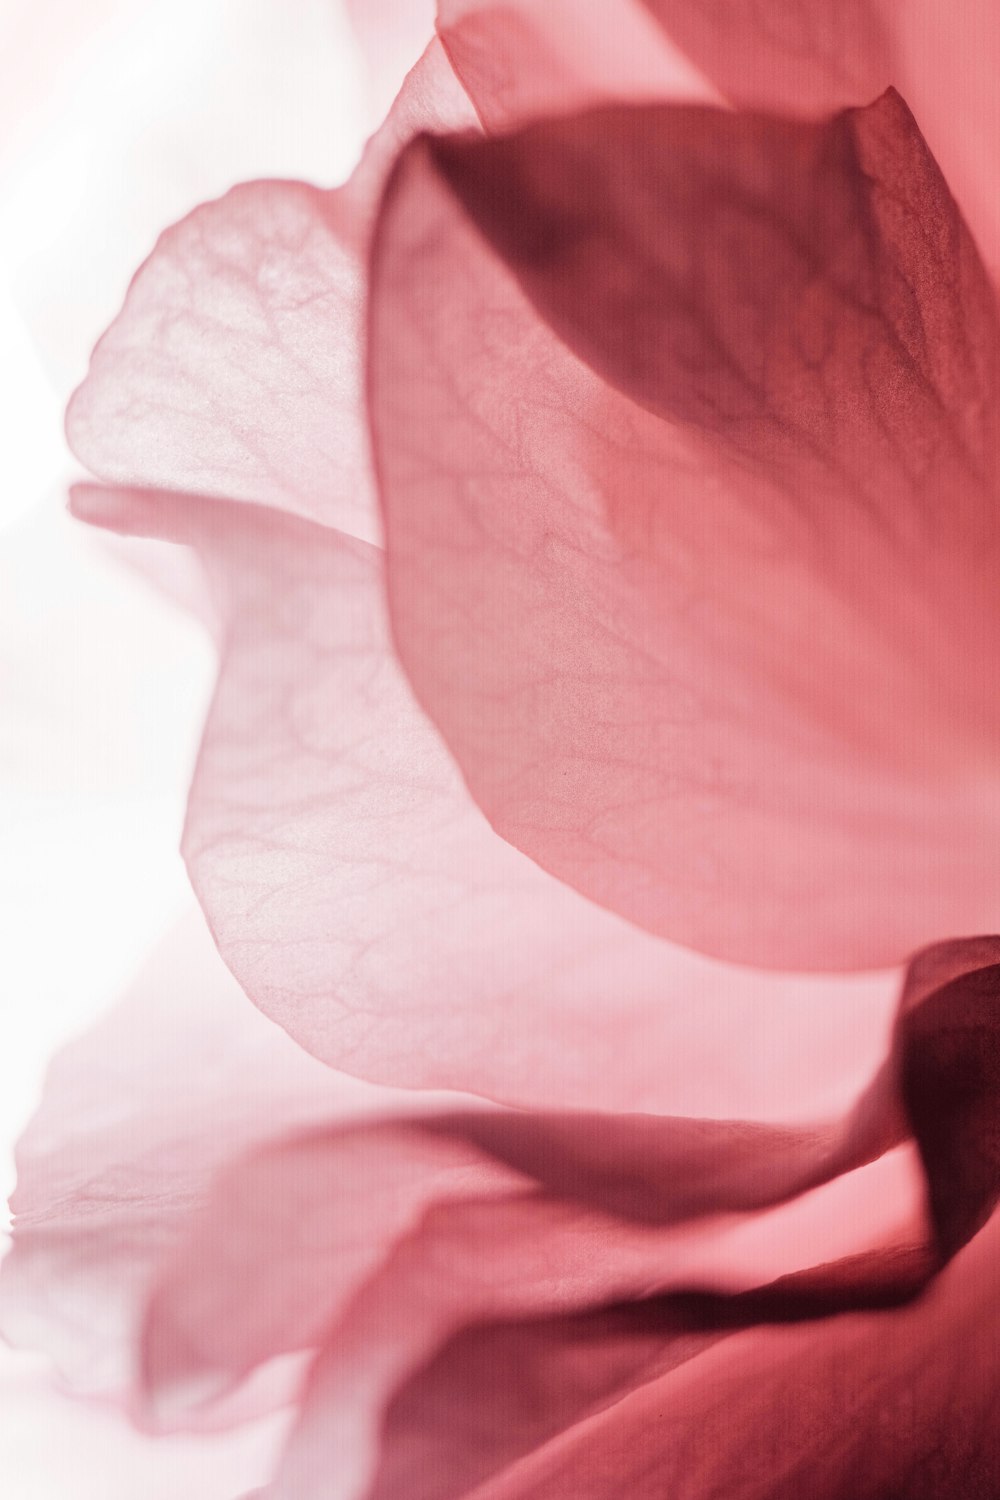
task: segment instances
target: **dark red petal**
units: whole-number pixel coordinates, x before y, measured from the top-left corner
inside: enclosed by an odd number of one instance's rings
[[[390,605],[398,650],[422,704],[442,730],[480,804],[503,835],[583,893],[651,930],[741,961],[790,966],[858,967],[898,957],[931,938],[992,925],[1000,894],[993,668],[999,630],[993,585],[998,330],[992,294],[966,231],[904,104],[894,97],[817,127],[696,109],[622,109],[545,123],[499,141],[421,141],[406,154],[386,198],[377,243],[370,347],[372,418],[387,534]]]
[[[374,98],[376,118],[382,118],[389,110],[409,69],[415,64],[433,35],[435,8],[433,0],[356,0],[348,0],[348,8],[353,26],[364,52],[370,75]]]
[[[145,1375],[155,1402],[179,1393],[218,1394],[275,1356],[320,1343],[324,1346],[282,1480],[293,1494],[303,1468],[343,1445],[342,1482],[371,1466],[377,1420],[397,1388],[400,1401],[421,1404],[424,1366],[448,1386],[440,1348],[464,1327],[536,1317],[545,1325],[524,1334],[558,1353],[571,1329],[551,1316],[629,1302],[642,1357],[633,1370],[631,1343],[625,1369],[632,1387],[701,1352],[710,1342],[760,1323],[784,1324],[910,1300],[988,1217],[1000,1191],[1000,1161],[995,1148],[1000,1092],[995,1043],[1000,1006],[1000,938],[925,953],[909,973],[890,1057],[840,1131],[779,1131],[748,1176],[748,1155],[764,1132],[726,1122],[700,1122],[694,1154],[690,1120],[604,1120],[619,1172],[612,1179],[599,1117],[480,1112],[319,1134],[254,1155],[223,1178],[185,1246],[173,1254],[153,1302],[146,1333]],[[479,1465],[491,1450],[506,1464],[559,1427],[564,1413],[579,1421],[597,1398],[588,1382],[530,1423],[519,1422],[477,1454],[456,1454],[460,1465]],[[926,1176],[932,1224],[923,1223],[908,1187],[910,1160],[898,1150],[857,1171],[911,1132]],[[355,1296],[360,1264],[394,1241],[395,1249]],[[459,1491],[434,1487],[450,1468],[447,1456],[419,1481],[443,1497]],[[977,1080],[972,1102],[956,1094],[953,1080],[967,1074]],[[472,1389],[467,1400],[489,1422],[487,1391]],[[794,1194],[797,1203],[740,1219],[747,1208],[774,1208]],[[424,1435],[433,1449],[443,1442],[440,1421]],[[401,1442],[412,1449],[413,1431],[404,1421]]]

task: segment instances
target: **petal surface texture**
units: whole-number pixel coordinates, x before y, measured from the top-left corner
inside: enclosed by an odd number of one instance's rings
[[[76,510],[107,527],[171,534],[198,547],[223,624],[220,673],[193,782],[183,848],[192,879],[225,960],[256,1003],[310,1051],[335,1067],[387,1084],[463,1089],[518,1104],[795,1118],[830,1105],[829,1086],[843,1103],[877,1054],[896,980],[890,972],[842,979],[760,973],[706,961],[651,937],[583,900],[496,836],[471,800],[444,747],[416,705],[391,651],[383,609],[382,553],[335,532],[247,506],[212,504],[203,498],[79,489]]]
[[[904,93],[992,269],[1000,267],[1000,217],[994,185],[1000,130],[1000,103],[994,83],[1000,63],[1000,16],[991,0],[960,0],[947,8],[928,0],[692,0],[516,0],[439,0],[438,26],[454,66],[488,129],[499,129],[540,115],[612,100],[726,100],[740,108],[817,118],[843,107],[866,105],[891,85]]]
[[[438,43],[433,43],[412,73],[349,183],[332,191],[293,181],[243,182],[219,200],[201,205],[163,233],[150,257],[135,274],[121,312],[94,349],[87,378],[74,395],[67,416],[67,434],[75,455],[96,477],[109,482],[158,486],[272,506],[372,539],[377,535],[360,390],[364,257],[370,221],[391,153],[418,126],[458,129],[473,117]]]
[[[354,0],[348,0],[348,13],[364,53],[370,76],[376,116],[379,120],[385,116],[397,96],[405,75],[418,60],[434,33],[434,0]]]
[[[370,347],[371,410],[387,541],[387,579],[395,645],[421,703],[444,734],[474,796],[499,832],[562,880],[646,929],[729,959],[788,968],[862,968],[899,960],[929,938],[992,927],[1000,896],[994,671],[999,619],[993,592],[998,331],[993,292],[965,227],[905,104],[894,94],[818,126],[692,107],[613,108],[549,121],[499,139],[421,139],[405,153],[386,197],[376,241]]]

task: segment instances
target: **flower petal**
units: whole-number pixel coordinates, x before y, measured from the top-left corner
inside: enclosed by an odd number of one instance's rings
[[[356,257],[336,194],[294,182],[257,182],[234,187],[222,200],[201,206],[166,232],[132,282],[123,310],[94,350],[89,375],[71,403],[66,423],[75,455],[102,480],[181,487],[271,505],[364,531],[369,528],[370,500],[356,406],[360,279]]]
[[[135,1342],[150,1281],[166,1249],[180,1238],[191,1210],[206,1194],[214,1171],[231,1156],[266,1134],[387,1104],[386,1093],[337,1076],[310,1058],[250,1008],[215,953],[199,913],[193,912],[155,953],[126,998],[98,1028],[67,1047],[52,1064],[41,1107],[18,1146],[14,1246],[0,1273],[0,1326],[8,1342],[49,1353],[63,1378],[88,1395],[120,1395],[130,1387]]]
[[[789,113],[822,113],[850,104],[863,104],[899,79],[892,27],[879,0],[768,0],[767,7],[723,0],[641,0],[670,36],[727,97],[740,106],[761,107]]]
[[[433,1115],[372,1126],[321,1131],[256,1151],[222,1175],[183,1245],[165,1259],[145,1328],[143,1376],[160,1417],[223,1395],[267,1360],[324,1344],[336,1328],[336,1362],[346,1385],[367,1389],[366,1369],[382,1386],[395,1371],[416,1367],[452,1327],[487,1317],[598,1305],[674,1286],[748,1288],[798,1269],[797,1255],[836,1255],[827,1212],[811,1245],[808,1210],[760,1216],[884,1155],[907,1133],[888,1092],[877,1110],[864,1099],[860,1111],[837,1126],[798,1129],[669,1118],[528,1115],[510,1111]],[[893,1239],[901,1214],[908,1224],[920,1194],[906,1194],[907,1175],[919,1179],[909,1156],[874,1177],[878,1186],[840,1214],[848,1250],[856,1251],[860,1221],[871,1247]],[[608,1174],[608,1133],[615,1138],[618,1177]],[[964,1212],[973,1197],[956,1190]]]
[[[656,1287],[691,1281],[737,1285],[782,1259],[782,1251],[832,1244],[830,1207],[812,1232],[783,1244],[782,1226],[769,1224],[753,1247],[733,1236],[637,1230],[556,1203],[528,1199],[446,1205],[427,1217],[416,1236],[404,1242],[335,1327],[309,1378],[298,1423],[267,1500],[311,1500],[314,1483],[334,1477],[343,1496],[388,1497],[401,1472],[408,1471],[408,1493],[426,1500],[452,1500],[570,1422],[659,1373],[690,1360],[730,1331],[704,1318],[719,1298],[645,1295]],[[863,1223],[873,1241],[891,1240],[899,1227],[885,1208],[899,1203],[900,1178],[880,1172],[857,1193],[837,1196],[842,1225]],[[564,1383],[566,1345],[589,1334],[588,1370]],[[506,1369],[521,1371],[513,1388],[503,1385],[504,1365],[487,1363],[507,1347]],[[622,1316],[601,1317],[611,1306]]]
[[[371,77],[376,118],[381,119],[387,112],[395,99],[406,74],[417,61],[433,35],[435,8],[433,0],[348,0],[348,9],[354,29],[363,48]]]
[[[193,540],[204,557],[225,624],[219,679],[194,780],[184,845],[190,875],[226,961],[257,1004],[309,1050],[331,1064],[385,1083],[467,1089],[520,1104],[789,1118],[845,1105],[880,1053],[896,980],[890,973],[847,981],[772,976],[708,963],[634,930],[565,889],[496,836],[470,800],[445,750],[417,708],[392,655],[383,618],[381,554],[338,534],[247,507],[213,505],[200,498],[81,489],[75,506],[100,524]]]
[[[714,90],[699,78],[648,16],[640,0],[616,0],[613,6],[598,0],[438,0],[438,29],[453,65],[487,130],[499,130],[554,111],[577,109],[603,101],[694,98],[719,99]]]
[[[905,1180],[870,1168],[805,1201],[821,1207],[819,1251],[837,1256],[836,1227],[866,1237],[874,1249],[753,1287],[745,1239],[731,1241],[722,1261],[731,1279],[718,1291],[650,1296],[657,1286],[710,1286],[720,1261],[710,1238],[698,1240],[686,1263],[683,1239],[599,1222],[539,1197],[445,1204],[399,1248],[334,1331],[310,1381],[298,1429],[269,1498],[309,1500],[317,1475],[327,1484],[335,1472],[344,1495],[388,1496],[401,1469],[409,1467],[408,1492],[428,1500],[454,1500],[506,1465],[496,1495],[557,1494],[580,1493],[577,1465],[589,1475],[583,1492],[596,1498],[621,1492],[599,1460],[599,1442],[617,1451],[612,1407],[650,1414],[643,1388],[663,1406],[672,1441],[687,1457],[700,1436],[698,1404],[685,1398],[686,1364],[702,1402],[720,1380],[736,1415],[733,1431],[708,1445],[713,1483],[681,1490],[693,1499],[730,1493],[732,1462],[756,1495],[772,1494],[773,1459],[760,1469],[753,1436],[771,1432],[741,1363],[748,1358],[771,1391],[792,1375],[781,1349],[791,1343],[806,1373],[804,1391],[832,1398],[837,1453],[854,1418],[864,1435],[881,1420],[876,1379],[872,1412],[854,1389],[854,1366],[837,1358],[845,1322],[863,1374],[871,1380],[879,1343],[888,1337],[901,1356],[888,1362],[890,1388],[906,1389],[907,1372],[950,1337],[933,1307],[953,1303],[957,1282],[947,1271],[938,1290],[889,1321],[867,1315],[815,1324],[816,1315],[907,1301],[988,1219],[1000,1190],[995,1124],[1000,1108],[997,1050],[1000,939],[930,950],[914,964],[904,991],[886,1089],[873,1091],[876,1112],[889,1125],[898,1087],[925,1164],[937,1246],[901,1253],[912,1227],[892,1216],[906,1206]],[[936,1432],[942,1427],[952,1373],[945,1346],[946,1377],[916,1386]],[[739,1332],[757,1323],[794,1324],[807,1321],[807,1335]],[[203,1241],[188,1253],[188,1275],[197,1280],[209,1261]],[[549,1137],[549,1122],[513,1119],[519,1136]],[[771,1231],[757,1274],[781,1245],[787,1218]],[[819,1493],[884,1495],[889,1489],[830,1485]],[[991,1282],[968,1298],[978,1319],[992,1299]],[[905,1446],[884,1456],[887,1475],[910,1461]],[[665,1454],[655,1422],[643,1455]],[[679,1121],[659,1121],[660,1139],[669,1148]],[[839,1372],[851,1371],[852,1395],[841,1404]],[[588,1360],[585,1376],[571,1360],[581,1340]],[[476,1119],[505,1129],[512,1116],[484,1114]],[[365,1474],[380,1447],[382,1464],[373,1485]],[[722,1422],[726,1403],[709,1400],[712,1423]],[[564,1314],[589,1300],[593,1311],[573,1320]],[[517,1465],[520,1456],[549,1438],[549,1448]],[[777,1485],[774,1495],[804,1493],[797,1457],[798,1490]],[[594,1149],[581,1120],[580,1155]],[[705,1352],[729,1334],[725,1357]],[[732,1152],[725,1127],[717,1135],[723,1156]],[[509,1388],[501,1380],[504,1368],[518,1372]],[[379,1410],[386,1412],[381,1445],[377,1439]],[[853,1203],[838,1192],[861,1189]],[[863,1104],[853,1128],[866,1126]],[[524,1410],[525,1383],[534,1398]]]
[[[891,97],[816,127],[699,109],[635,108],[573,116],[494,141],[418,141],[405,155],[388,192],[376,241],[370,350],[372,422],[387,536],[390,609],[398,651],[420,701],[439,727],[494,827],[561,879],[647,929],[732,959],[777,966],[845,968],[894,961],[929,939],[993,925],[1000,889],[993,669],[999,624],[993,594],[998,331],[992,292],[957,212],[901,100]]]
[[[817,1500],[878,1500],[905,1495],[907,1500],[958,1500],[994,1494],[1000,1474],[1000,1454],[992,1412],[999,1367],[996,1319],[999,1220],[994,1220],[922,1300],[905,1309],[843,1317],[792,1329],[758,1330],[727,1341],[583,1421],[475,1493],[477,1500],[609,1500],[624,1493],[641,1500],[761,1500],[796,1500],[805,1493]]]
[[[847,105],[865,104],[891,84],[903,90],[993,268],[1000,264],[1000,217],[994,187],[1000,116],[995,81],[1000,61],[1000,16],[991,0],[959,0],[945,10],[934,0],[911,0],[903,6],[892,0],[769,0],[765,16],[759,7],[726,0],[642,0],[671,38],[731,101],[739,105],[812,115]]]
[[[417,125],[458,127],[469,120],[469,108],[438,44],[429,48],[349,184],[331,192],[296,181],[244,182],[166,230],[130,286],[123,309],[94,350],[88,376],[71,401],[66,426],[72,450],[94,475],[106,481],[172,488],[269,505],[371,538],[377,535],[360,398],[364,251],[370,220],[390,154]]]

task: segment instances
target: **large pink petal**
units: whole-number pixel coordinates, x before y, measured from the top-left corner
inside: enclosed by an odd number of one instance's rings
[[[387,1094],[336,1075],[313,1060],[251,1009],[216,954],[199,913],[193,913],[156,952],[124,1001],[95,1030],[67,1047],[51,1065],[42,1106],[18,1146],[14,1246],[0,1274],[0,1329],[12,1344],[48,1352],[63,1378],[87,1394],[119,1395],[128,1390],[143,1303],[160,1260],[182,1235],[188,1219],[221,1163],[263,1136],[321,1119],[344,1118],[387,1103]]]
[[[622,109],[550,122],[498,141],[419,141],[405,155],[388,193],[376,245],[370,399],[388,545],[388,589],[397,648],[410,678],[495,828],[562,879],[648,929],[734,959],[783,966],[854,967],[897,959],[930,938],[992,926],[1000,900],[992,679],[999,622],[994,600],[997,325],[991,292],[966,232],[904,105],[893,97],[819,128],[696,109]]]
[[[372,213],[391,152],[418,126],[458,127],[470,120],[469,108],[438,44],[430,47],[350,183],[332,192],[297,182],[246,182],[167,229],[131,283],[122,311],[95,348],[87,378],[72,399],[67,418],[68,439],[77,457],[94,475],[106,481],[181,489],[272,506],[371,538],[377,534],[360,397],[364,252]]]
[[[933,0],[898,5],[890,0],[779,0],[767,6],[697,0],[624,0],[613,6],[565,0],[441,0],[438,25],[455,68],[488,128],[503,129],[536,116],[612,100],[716,99],[713,86],[736,104],[816,117],[840,106],[865,104],[892,84],[906,95],[992,270],[1000,269],[1000,223],[994,166],[1000,144],[1000,98],[994,85],[1000,61],[1000,17],[990,0],[965,0],[944,9]],[[663,44],[667,36],[703,73],[690,75]],[[654,19],[663,28],[658,42],[649,23]]]
[[[225,622],[220,676],[192,789],[184,846],[189,870],[225,958],[256,1003],[321,1059],[383,1082],[468,1089],[520,1103],[790,1118],[843,1105],[878,1055],[894,982],[891,975],[846,982],[770,976],[709,963],[658,942],[588,904],[496,837],[471,801],[442,745],[415,705],[391,651],[383,618],[381,554],[336,533],[248,507],[211,505],[203,499],[81,489],[75,504],[94,521],[135,531],[163,531],[196,543],[208,565]]]

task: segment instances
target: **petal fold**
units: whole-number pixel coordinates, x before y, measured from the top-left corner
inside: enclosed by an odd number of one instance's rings
[[[203,204],[165,232],[131,283],[124,306],[93,352],[88,376],[71,400],[66,431],[74,453],[95,477],[106,482],[181,490],[264,505],[329,524],[371,540],[377,537],[361,397],[364,259],[371,219],[390,156],[417,127],[461,128],[474,118],[439,44],[434,41],[417,64],[349,183],[333,191],[290,180],[241,183],[217,201]]]
[[[333,1325],[307,1388],[298,1430],[269,1498],[308,1497],[334,1473],[348,1496],[387,1497],[403,1472],[420,1500],[458,1500],[489,1479],[498,1494],[575,1493],[574,1482],[595,1498],[619,1494],[614,1475],[598,1461],[599,1445],[616,1449],[615,1424],[661,1400],[670,1442],[687,1454],[698,1441],[698,1409],[684,1394],[691,1380],[703,1402],[717,1380],[731,1393],[734,1430],[706,1447],[706,1461],[729,1479],[742,1462],[749,1493],[785,1496],[780,1468],[739,1446],[769,1432],[753,1382],[788,1379],[782,1350],[793,1348],[817,1397],[824,1377],[837,1441],[859,1454],[851,1424],[860,1411],[835,1373],[843,1328],[866,1380],[878,1342],[899,1328],[898,1354],[887,1362],[887,1388],[902,1389],[912,1364],[948,1336],[941,1316],[965,1321],[990,1293],[977,1239],[973,1289],[966,1294],[947,1267],[991,1216],[1000,1188],[995,1124],[1000,1108],[1000,1075],[996,1064],[1000,939],[984,939],[927,951],[910,969],[887,1062],[843,1127],[852,1149],[826,1151],[824,1173],[843,1175],[822,1193],[799,1192],[796,1208],[738,1223],[713,1218],[684,1232],[649,1223],[648,1205],[620,1198],[600,1172],[575,1178],[576,1206],[560,1195],[564,1139],[574,1132],[577,1161],[601,1162],[605,1145],[586,1117],[553,1118],[494,1112],[409,1122],[394,1128],[469,1142],[509,1163],[513,1138],[520,1168],[545,1191],[526,1192],[497,1179],[488,1197],[472,1189],[432,1206]],[[272,1202],[248,1162],[240,1198],[234,1177],[184,1254],[150,1334],[163,1339],[162,1321],[193,1305],[190,1289],[221,1274],[210,1246],[246,1204]],[[681,1210],[685,1188],[686,1121],[661,1119],[616,1144],[625,1180],[653,1142],[659,1147],[664,1199],[677,1182]],[[895,1141],[907,1134],[918,1148],[930,1206],[930,1224],[921,1221]],[[949,1376],[919,1388],[924,1414],[940,1431]],[[281,1258],[263,1230],[252,1274],[282,1284]],[[741,1202],[745,1183],[737,1169],[727,1187],[717,1175],[710,1208],[723,1215]],[[705,1125],[705,1147],[737,1168],[732,1125]],[[229,1340],[202,1324],[201,1357],[226,1363]],[[788,1162],[816,1149],[815,1131],[784,1136]],[[642,1451],[685,1472],[653,1427]],[[901,1445],[881,1455],[883,1485],[894,1464],[907,1474],[910,1456]],[[319,1189],[315,1212],[336,1218],[329,1192]],[[861,1409],[860,1433],[879,1420],[877,1404]],[[783,1253],[804,1258],[805,1268],[778,1272]],[[691,1500],[727,1492],[691,1481]],[[771,1203],[784,1197],[788,1178],[770,1181]],[[953,1086],[959,1076],[976,1080],[968,1097]],[[935,1277],[936,1287],[909,1310],[905,1306]],[[880,1163],[856,1171],[859,1160],[887,1151]],[[537,1145],[533,1168],[523,1153],[526,1141]],[[344,1136],[328,1138],[327,1151],[341,1151]],[[528,1381],[537,1399],[518,1402]],[[682,1209],[699,1217],[709,1202]],[[745,1383],[743,1360],[757,1373]]]

